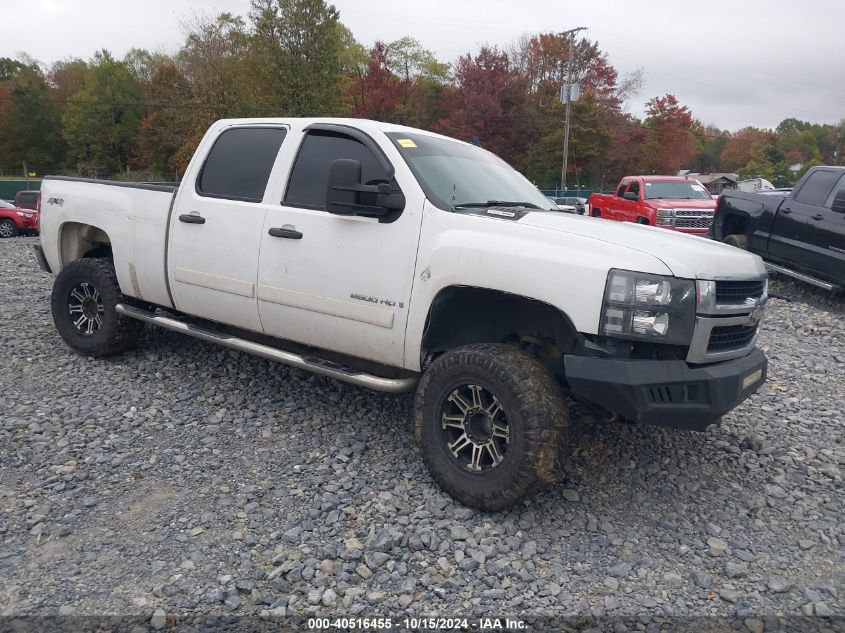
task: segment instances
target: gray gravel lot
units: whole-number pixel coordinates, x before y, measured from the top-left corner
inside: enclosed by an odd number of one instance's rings
[[[31,250],[36,237],[0,241],[0,614],[136,614],[153,628],[164,623],[164,615],[389,615],[540,616],[577,615],[613,625],[607,630],[658,630],[667,617],[723,616],[742,631],[785,630],[776,617],[806,617],[800,626],[840,630],[845,612],[845,523],[843,406],[845,399],[845,302],[804,285],[776,279],[771,289],[785,298],[771,300],[760,340],[770,359],[770,378],[760,392],[724,418],[722,426],[700,434],[617,424],[578,424],[566,481],[509,513],[484,514],[459,506],[434,485],[418,458],[409,423],[410,398],[374,393],[164,331],[147,329],[140,349],[107,361],[86,359],[66,348],[53,328],[48,306],[52,276],[38,270]]]

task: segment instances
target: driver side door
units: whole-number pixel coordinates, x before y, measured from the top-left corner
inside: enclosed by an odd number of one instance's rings
[[[378,218],[331,214],[326,209],[329,167],[335,159],[353,159],[361,162],[363,184],[372,184],[389,180],[378,145],[361,142],[361,132],[348,134],[312,126],[306,129],[290,170],[282,199],[267,211],[261,239],[257,291],[259,314],[266,334],[392,365],[402,365],[404,358],[404,339],[422,215],[423,199],[421,190],[415,182],[404,181],[397,174],[397,183],[407,198],[401,215],[389,222],[380,222]]]

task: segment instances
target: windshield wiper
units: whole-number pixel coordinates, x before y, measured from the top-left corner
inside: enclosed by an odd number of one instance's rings
[[[524,207],[534,209],[539,209],[540,207],[530,202],[510,201],[492,200],[485,202],[470,202],[460,203],[453,205],[456,208],[485,208],[497,206],[506,207]]]

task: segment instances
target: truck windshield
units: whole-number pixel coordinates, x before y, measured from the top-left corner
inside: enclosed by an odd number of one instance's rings
[[[429,199],[438,207],[448,210],[460,207],[501,206],[521,206],[552,211],[552,202],[523,176],[494,154],[475,146],[441,138],[406,132],[391,132],[387,134],[408,164]]]
[[[686,181],[645,181],[645,199],[711,199],[709,192],[703,186],[696,182]]]

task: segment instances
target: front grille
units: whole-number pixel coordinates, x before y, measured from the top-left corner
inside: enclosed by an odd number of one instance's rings
[[[676,228],[689,229],[709,229],[713,220],[714,211],[703,209],[674,209],[674,225]]]
[[[766,287],[766,279],[743,281],[716,281],[716,304],[737,304],[741,305],[746,303],[748,299],[757,299],[761,298]]]
[[[709,229],[712,223],[712,216],[705,218],[691,218],[675,217],[675,228],[701,229]]]
[[[675,212],[676,217],[692,217],[707,216],[712,218],[714,212],[712,210],[700,209],[676,209]]]
[[[735,325],[731,326],[715,327],[711,332],[707,348],[707,353],[721,352],[741,349],[747,346],[753,340],[757,330],[757,324],[751,326],[743,325]]]

